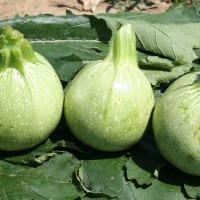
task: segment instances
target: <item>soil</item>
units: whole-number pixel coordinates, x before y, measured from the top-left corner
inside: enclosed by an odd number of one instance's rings
[[[69,10],[73,13],[77,15],[86,14],[94,14],[110,12],[111,13],[115,13],[121,11],[121,7],[117,7],[113,5],[111,1],[105,2],[105,1],[98,4],[94,13],[88,10],[84,10],[80,0],[0,0],[0,20],[9,19],[13,18],[16,14],[22,17],[27,14],[31,16],[41,14],[51,14],[57,16],[67,15],[65,14],[70,11]],[[149,1],[145,0],[136,0],[137,5],[133,7],[130,11],[144,12],[149,13],[160,13],[166,11],[171,5],[170,1],[168,0],[153,0]]]

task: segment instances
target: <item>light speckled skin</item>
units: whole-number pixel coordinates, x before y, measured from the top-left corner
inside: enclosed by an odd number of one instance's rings
[[[104,151],[119,151],[130,147],[140,140],[147,126],[154,103],[154,99],[152,89],[150,84],[145,76],[137,66],[128,67],[122,66],[117,68],[110,62],[100,60],[85,67],[77,74],[68,87],[66,93],[64,107],[66,121],[73,134],[82,142],[96,149]]]
[[[16,68],[7,68],[0,72],[0,89],[1,87],[0,99],[0,149],[10,151],[22,150],[30,148],[44,141],[53,131],[59,122],[61,116],[63,105],[63,90],[59,79],[51,65],[41,56],[35,52],[35,55],[38,61],[34,64],[25,60],[23,62],[23,74],[19,72]]]
[[[155,139],[158,147],[161,153],[168,161],[181,170],[186,173],[194,175],[200,176],[200,81],[200,73],[191,73],[180,78],[172,84],[161,98],[157,104],[153,116],[153,127]]]

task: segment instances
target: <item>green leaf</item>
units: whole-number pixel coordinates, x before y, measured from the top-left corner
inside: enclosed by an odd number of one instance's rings
[[[198,58],[193,49],[196,48],[200,48],[200,42],[199,38],[200,30],[200,23],[178,24],[166,24],[168,25],[160,24],[151,24],[147,22],[141,21],[132,22],[133,26],[134,25],[138,40],[138,48],[147,51],[169,58],[175,61],[180,59],[182,64],[186,63],[190,63]]]
[[[185,184],[184,187],[189,197],[195,199],[199,197],[200,197],[200,185],[199,187],[200,184],[196,185],[189,185]],[[195,184],[197,181],[196,179]]]
[[[30,41],[35,51],[36,51],[45,57],[52,65],[58,74],[62,81],[70,81],[73,77],[76,72],[87,63],[93,60],[97,60],[105,56],[107,49],[107,45],[105,42],[109,41],[111,36],[111,31],[107,28],[105,23],[101,20],[89,19],[89,16],[77,16],[72,14],[68,14],[67,17],[58,17],[46,15],[40,15],[32,17],[27,16],[23,18],[17,18],[17,19],[1,21],[0,24],[0,28],[5,24],[9,25],[23,33],[25,37]]]
[[[122,24],[129,23],[134,25],[138,43],[137,42],[137,47],[142,50],[174,60],[179,60],[183,64],[192,62],[198,58],[193,49],[196,48],[200,48],[200,42],[199,38],[200,32],[200,19],[198,15],[194,10],[194,8],[189,8],[191,15],[189,19],[188,15],[186,19],[185,18],[184,11],[186,11],[185,7],[180,9],[175,9],[168,12],[173,15],[173,20],[167,19],[167,14],[163,15],[163,14],[154,15],[136,14],[125,16],[117,14],[109,16],[110,15],[98,15],[97,18],[103,19],[107,21],[107,25],[112,29],[112,28],[117,22]],[[193,17],[193,20],[190,18]],[[192,14],[191,9],[193,12]]]
[[[129,12],[120,12],[116,14],[109,14],[110,17],[115,18],[123,19],[128,20],[142,20],[146,21],[150,23],[163,24],[181,24],[188,23],[199,22],[199,13],[198,15],[196,6],[186,6],[188,7],[183,7],[174,9],[166,10],[168,11],[158,14],[152,14],[136,12],[135,13]],[[103,16],[109,16],[106,14],[100,14]]]
[[[80,200],[108,200],[108,198],[106,197],[93,197],[95,198],[91,197],[84,197]]]
[[[197,58],[193,48],[199,48],[198,40],[199,30],[199,17],[196,13],[194,7],[189,8],[173,9],[169,11],[170,17],[165,13],[157,15],[144,14],[140,13],[133,13],[105,14],[94,16],[77,16],[70,14],[65,17],[58,17],[46,15],[41,15],[33,17],[27,16],[23,18],[19,18],[0,22],[0,27],[6,24],[8,24],[22,32],[31,42],[35,51],[43,55],[52,64],[62,81],[69,82],[82,67],[89,62],[104,58],[108,50],[108,42],[111,36],[111,32],[115,32],[119,28],[120,24],[127,23],[132,23],[135,27],[136,34],[138,39],[137,48],[142,51],[146,58],[140,59],[140,51],[139,53],[139,64],[146,70],[150,70],[145,73],[153,85],[159,86],[159,83],[168,82],[180,76],[189,71],[188,66],[184,67],[183,63],[187,62],[191,62]],[[175,69],[166,73],[166,67],[173,68],[172,60],[179,61],[179,69]],[[158,68],[158,71],[153,69]],[[157,55],[152,56],[153,53]]]
[[[31,44],[32,44],[35,51],[43,55],[52,65],[56,71],[62,81],[70,81],[77,71],[83,67],[86,63],[92,60],[96,60],[101,59],[104,55],[105,50],[108,46],[106,45],[95,39],[96,40],[86,40],[78,39],[78,38],[75,40],[64,40],[58,41],[60,40],[54,41],[32,41]]]
[[[146,69],[144,68],[148,69],[147,70],[152,68],[155,69],[166,71],[171,71],[171,70],[174,66],[174,65],[171,60],[158,57],[159,56],[151,56],[141,55],[141,53],[138,55],[139,59],[139,64],[140,68]]]
[[[161,166],[162,166],[166,164],[166,162],[162,157],[159,152],[156,146],[151,128],[150,126],[149,128],[149,132],[145,134],[145,135],[142,139],[139,144],[135,145],[131,150],[130,153],[129,158],[125,165],[128,180],[134,181],[135,182],[142,187],[147,186],[152,184],[153,179],[157,178],[160,174],[159,170],[160,172]]]
[[[123,199],[130,200],[128,199],[132,200],[135,199],[133,191],[129,188],[128,184],[125,179],[123,170],[122,169],[126,161],[126,159],[122,157],[120,158],[116,158],[112,159],[112,158],[96,160],[87,160],[83,162],[83,166],[79,169],[79,171],[78,175],[81,183],[86,192],[97,194],[105,195],[110,198],[118,199],[123,200]]]
[[[98,40],[104,42],[108,41],[111,37],[111,33],[104,22],[103,24],[101,20],[98,21],[90,20],[88,16],[68,14],[67,16],[60,16],[58,17],[50,15],[24,16],[26,17],[16,19],[6,20],[0,22],[0,27],[6,24],[13,27],[13,28],[18,30],[25,35],[23,36],[31,41],[42,41],[46,42],[47,41],[52,42],[58,39],[62,44],[62,40],[72,41],[81,40]]]
[[[183,194],[180,186],[169,184],[156,180],[154,180],[151,186],[150,186],[146,188],[136,188],[138,189],[134,191],[135,198],[138,200],[148,199],[149,200],[170,200],[185,200],[187,199]],[[134,189],[136,187],[132,184],[130,184],[130,187]]]
[[[108,200],[108,198],[106,197],[93,197],[89,196],[91,197],[84,197],[80,200]]]
[[[169,83],[184,74],[187,73],[193,69],[194,65],[195,64],[181,64],[177,63],[165,58],[161,58],[157,56],[149,56],[143,53],[139,52],[138,56],[139,58],[139,65],[143,72],[147,77],[150,82],[153,86],[159,87],[161,83]]]
[[[166,67],[172,67],[172,60],[178,60],[180,65],[186,62],[191,62],[198,57],[192,49],[199,47],[198,41],[199,29],[199,16],[197,15],[194,7],[189,8],[173,9],[165,13],[154,15],[138,13],[130,13],[108,14],[93,16],[77,16],[70,14],[66,17],[57,17],[46,15],[41,15],[33,17],[26,17],[0,22],[0,27],[5,24],[9,24],[23,33],[31,42],[35,50],[45,56],[53,66],[62,81],[70,81],[78,71],[87,63],[95,60],[104,58],[108,50],[108,42],[111,36],[111,31],[114,33],[122,23],[132,23],[135,27],[138,42],[137,46],[139,50],[142,50],[147,59],[139,59],[139,63],[143,68],[145,65],[145,70],[151,70],[147,74],[152,84],[157,86],[161,83],[170,81],[180,76],[189,71],[188,67],[182,68],[166,73],[162,73]],[[151,71],[153,67],[159,68],[159,71],[155,70]],[[151,55],[156,53],[155,57]]]
[[[193,68],[193,64],[185,64],[183,65],[175,66],[174,68],[169,71],[163,70],[154,69],[144,70],[143,71],[146,76],[153,86],[160,86],[160,83],[169,83],[174,80],[181,76],[182,75],[189,72]]]
[[[17,152],[8,152],[0,151],[0,156],[1,160],[3,160],[7,162],[18,164],[22,164],[22,165],[31,163],[35,163],[35,165],[37,161],[36,158],[39,157],[46,155],[48,158],[48,153],[52,151],[57,145],[56,143],[52,143],[48,138],[48,140],[44,142],[38,146],[30,150],[21,151]]]
[[[21,199],[34,199],[43,200],[50,199],[54,200],[63,199],[74,199],[83,196],[83,193],[74,179],[74,173],[80,166],[80,162],[72,155],[68,153],[56,156],[37,168],[25,167],[4,162],[5,161],[0,161],[0,199],[16,200]]]
[[[199,177],[195,176],[192,176],[187,174],[181,174],[180,178],[180,182],[184,183],[183,184],[183,188],[189,198],[196,199],[198,199],[200,196],[200,182]]]
[[[125,164],[127,171],[127,176],[130,181],[132,179],[136,180],[139,185],[150,185],[152,182],[152,174],[145,170],[141,168],[141,167],[134,163],[132,159],[128,159],[130,160]]]
[[[122,200],[127,199],[125,200],[153,199],[158,200],[162,199],[169,200],[182,200],[187,199],[182,192],[181,186],[179,185],[170,184],[165,181],[156,180],[152,178],[149,186],[142,185],[138,185],[138,183],[134,181],[133,182],[126,180],[126,175],[124,170],[125,163],[127,164],[130,160],[126,163],[127,159],[122,158],[118,158],[112,159],[111,158],[105,159],[91,160],[87,160],[83,162],[83,166],[79,169],[78,174],[78,178],[80,181],[83,188],[87,194],[88,197],[85,199],[96,199],[94,200],[101,199],[109,199]],[[144,179],[139,179],[142,177],[137,177],[137,179],[147,182],[150,177],[145,178],[144,176],[148,174],[146,172],[142,175]],[[135,171],[135,168],[129,170]],[[138,172],[136,170],[136,175]]]

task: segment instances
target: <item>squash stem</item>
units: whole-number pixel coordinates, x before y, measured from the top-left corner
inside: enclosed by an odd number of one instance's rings
[[[114,63],[117,68],[120,67],[138,67],[137,55],[136,46],[136,39],[133,26],[130,24],[125,24],[119,29],[113,37],[113,46],[111,50],[113,51],[113,57]]]
[[[23,70],[24,62],[29,61],[27,62],[36,63],[37,59],[35,55],[31,45],[28,41],[29,40],[24,39],[23,34],[22,34],[16,30],[15,30],[8,26],[4,26],[2,31],[2,35],[0,37],[0,48],[1,58],[0,71],[4,70],[7,68],[14,68],[18,69],[23,74]]]

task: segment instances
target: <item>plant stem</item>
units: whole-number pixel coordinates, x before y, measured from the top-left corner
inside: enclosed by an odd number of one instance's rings
[[[4,70],[7,68],[14,68],[18,69],[23,74],[23,70],[24,62],[29,61],[27,62],[35,63],[38,61],[37,60],[31,45],[30,44],[28,40],[24,39],[23,35],[19,32],[15,30],[8,26],[4,26],[2,31],[2,35],[0,37],[0,52],[2,56],[2,60],[0,66],[0,71]]]
[[[138,67],[137,55],[136,46],[136,39],[133,26],[129,24],[126,24],[122,26],[113,37],[113,48],[111,48],[111,50],[113,49],[113,56],[114,62],[116,67]]]

